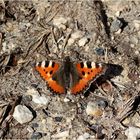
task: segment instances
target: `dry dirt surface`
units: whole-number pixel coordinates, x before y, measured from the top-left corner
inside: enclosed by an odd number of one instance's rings
[[[113,0],[63,0],[59,1],[55,0],[32,0],[28,1],[16,0],[0,0],[0,139],[34,139],[57,140],[82,140],[105,139],[136,139],[140,138],[140,109],[139,105],[140,101],[140,0]],[[47,60],[53,60],[62,62],[67,55],[73,62],[86,61],[100,62],[104,63],[107,67],[106,71],[99,77],[93,80],[87,91],[76,95],[70,94],[65,94],[59,95],[51,92],[46,85],[46,82],[35,69],[35,64],[40,61]]]

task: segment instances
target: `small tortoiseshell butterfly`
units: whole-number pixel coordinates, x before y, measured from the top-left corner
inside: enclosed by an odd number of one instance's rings
[[[95,81],[97,77],[104,73],[106,69],[106,67],[104,64],[87,61],[83,62],[71,62],[70,58],[67,56],[61,63],[56,61],[44,61],[37,63],[36,68],[36,69],[46,81],[47,83],[48,88],[55,93],[62,94],[67,93],[69,90],[71,94],[76,94],[81,92],[85,92],[93,81]]]

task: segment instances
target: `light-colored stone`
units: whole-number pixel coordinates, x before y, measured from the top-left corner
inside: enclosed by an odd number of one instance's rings
[[[101,116],[103,114],[103,110],[102,112],[101,108],[99,108],[98,104],[97,104],[94,102],[89,102],[87,105],[86,111],[87,115],[96,116]]]
[[[86,140],[90,138],[90,134],[88,133],[84,133],[84,134],[79,136],[77,140]]]
[[[47,9],[49,8],[50,4],[48,1],[42,1],[38,2],[35,0],[33,2],[35,6],[37,18],[37,22],[38,21],[44,17]]]
[[[64,98],[64,102],[70,102],[70,99],[66,97]]]
[[[115,18],[111,24],[111,32],[115,32],[117,34],[121,33],[121,28],[123,25],[122,21],[118,18]]]
[[[70,46],[74,44],[75,40],[73,38],[69,38],[67,45]]]
[[[64,25],[66,25],[69,20],[70,22],[70,18],[65,17],[61,15],[56,17],[53,19],[53,24],[59,28],[66,29],[66,26]]]
[[[127,135],[128,140],[136,140],[140,138],[140,128],[134,127],[129,127],[125,132],[126,137]]]
[[[49,99],[44,96],[46,95],[40,95],[38,91],[33,88],[29,88],[26,93],[27,95],[31,95],[32,97],[32,101],[37,104],[41,105],[45,105],[45,106],[49,103]]]
[[[32,95],[30,96],[34,95],[38,95],[39,94],[37,90],[34,89],[36,88],[32,88],[28,87],[28,89],[26,93],[26,95]]]
[[[43,94],[42,96],[36,95],[32,95],[32,101],[37,104],[43,105],[47,105],[49,103],[49,99],[47,99]]]
[[[121,11],[117,11],[115,14],[116,17],[119,17],[121,13]]]
[[[23,124],[29,122],[33,119],[33,114],[32,113],[26,106],[22,105],[17,105],[14,110],[13,116],[15,120],[16,120],[21,124]]]
[[[83,46],[88,42],[88,38],[86,37],[81,38],[78,42],[79,46]]]
[[[134,20],[133,22],[136,29],[139,30],[140,28],[140,20]]]
[[[79,30],[78,30],[76,31],[75,32],[71,34],[71,39],[72,37],[75,41],[75,39],[79,39],[79,38],[83,37],[84,34],[85,33]]]
[[[64,132],[60,132],[54,135],[52,135],[52,138],[56,138],[57,139],[62,138],[60,139],[67,138],[69,135],[69,131],[62,131]]]

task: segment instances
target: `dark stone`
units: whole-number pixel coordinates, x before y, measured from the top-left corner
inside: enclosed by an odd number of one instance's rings
[[[42,138],[42,133],[38,132],[34,132],[31,137],[31,139],[38,139]]]
[[[103,56],[104,54],[104,49],[102,48],[95,48],[95,51],[97,55]]]
[[[56,122],[61,122],[63,118],[64,117],[58,116],[60,117],[56,117],[54,118]]]

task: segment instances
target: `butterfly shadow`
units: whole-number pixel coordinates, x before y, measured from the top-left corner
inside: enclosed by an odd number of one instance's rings
[[[107,68],[104,74],[99,77],[90,85],[89,90],[88,90],[84,93],[84,97],[88,97],[90,93],[96,91],[94,90],[98,89],[97,85],[100,86],[107,81],[109,81],[116,76],[118,76],[122,73],[123,69],[123,67],[119,65],[113,64],[107,64]],[[111,83],[113,86],[115,85],[111,82]]]

